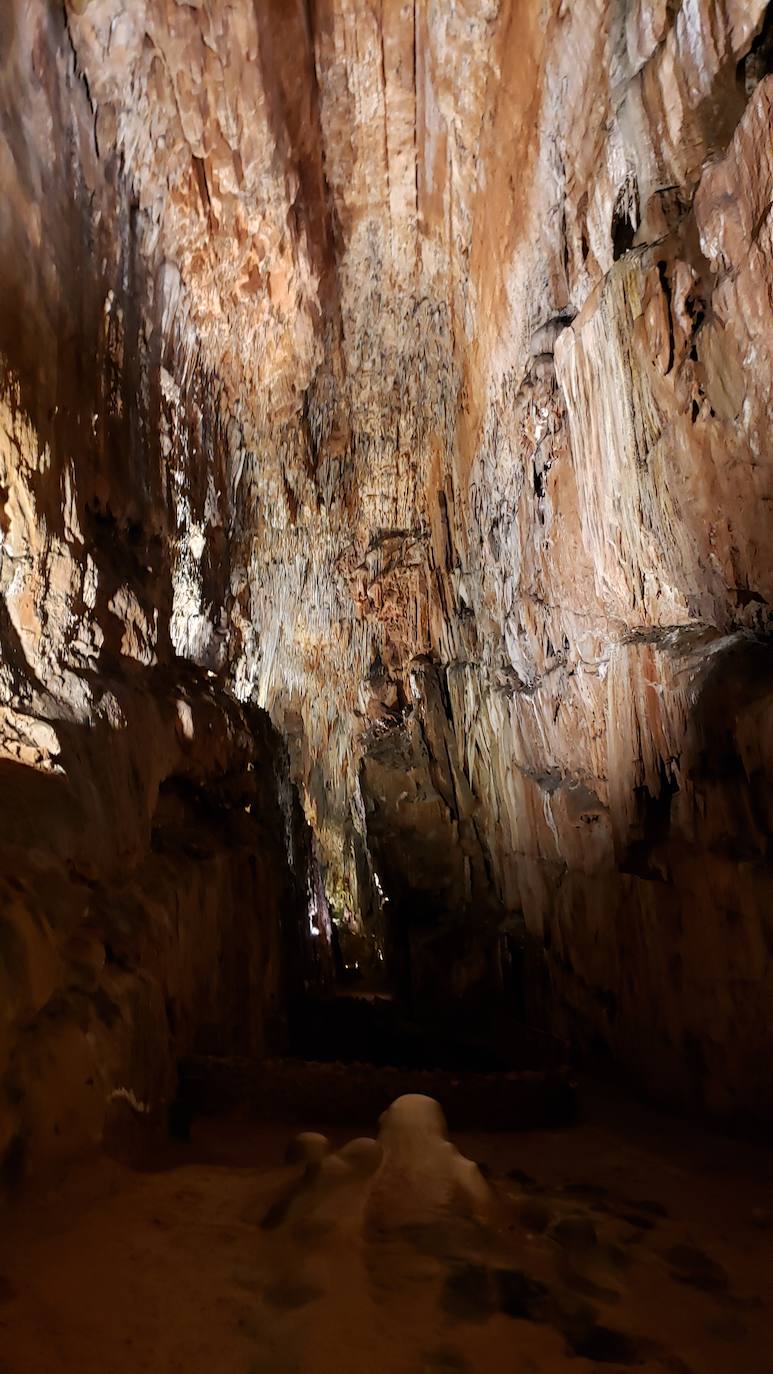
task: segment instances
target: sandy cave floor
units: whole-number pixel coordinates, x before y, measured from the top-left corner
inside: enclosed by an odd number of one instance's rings
[[[366,1235],[361,1226],[362,1182],[270,1231],[259,1223],[295,1172],[281,1162],[293,1128],[210,1121],[196,1123],[190,1144],[172,1147],[153,1170],[136,1172],[105,1159],[71,1176],[64,1188],[14,1207],[3,1217],[0,1238],[0,1374],[335,1374],[504,1374],[637,1368],[682,1374],[768,1374],[773,1367],[773,1191],[769,1150],[698,1133],[642,1108],[620,1107],[600,1096],[574,1128],[509,1135],[462,1134],[453,1137],[462,1152],[485,1165],[495,1192],[494,1223],[486,1229],[453,1217],[394,1237]],[[336,1133],[335,1144],[376,1128],[373,1124]]]

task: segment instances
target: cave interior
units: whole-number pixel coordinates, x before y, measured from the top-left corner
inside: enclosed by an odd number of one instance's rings
[[[773,3],[739,0],[4,0],[0,14],[0,1374],[232,1374],[495,1374],[637,1368],[674,1374],[768,1374],[773,1337],[773,637]]]

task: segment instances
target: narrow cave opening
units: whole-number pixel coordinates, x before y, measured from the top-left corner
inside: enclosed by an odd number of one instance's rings
[[[641,213],[638,179],[633,172],[629,172],[622,184],[618,189],[613,210],[610,230],[614,261],[618,260],[631,250],[635,242],[640,223]]]
[[[466,1027],[459,1026],[458,1010],[447,990],[428,1001],[416,983],[416,972],[429,957],[434,963],[442,957],[435,949],[428,956],[423,947],[442,938],[449,926],[449,914],[438,910],[418,911],[405,900],[390,898],[369,855],[368,868],[373,880],[368,920],[353,909],[352,894],[329,882],[325,883],[330,935],[330,956],[328,977],[305,979],[290,1022],[290,1053],[310,1062],[365,1063],[406,1070],[446,1070],[494,1072],[517,1067],[539,1068],[539,1051],[511,1043],[505,1044],[482,1012],[480,992],[469,1002]],[[524,1007],[522,944],[513,934],[500,937],[494,957],[501,1002],[511,1002],[516,1009]],[[331,888],[335,891],[338,904],[330,898]],[[452,914],[450,925],[460,922]]]
[[[623,257],[633,247],[636,235],[637,228],[628,200],[625,196],[616,205],[612,220],[611,229],[613,256],[615,262]]]

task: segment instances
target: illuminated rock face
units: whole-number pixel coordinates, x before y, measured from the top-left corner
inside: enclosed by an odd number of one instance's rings
[[[62,16],[17,0],[3,14],[2,350],[10,369],[2,433],[4,754],[52,770],[60,746],[57,711],[91,722],[111,671],[152,674],[179,657],[222,676],[241,702],[265,707],[288,739],[295,774],[324,851],[367,906],[374,899],[370,855],[389,899],[400,966],[415,1000],[480,1000],[501,989],[503,964],[523,941],[526,1012],[586,1043],[604,1044],[654,1090],[712,1108],[769,1107],[771,662],[769,657],[771,286],[770,24],[764,0],[666,0],[362,5],[353,0],[207,6],[166,0],[81,0]]]
[[[187,374],[170,307],[171,269],[152,271],[139,252],[136,212],[94,149],[92,113],[61,23],[50,6],[18,6],[3,14],[2,119],[0,474],[2,505],[0,554],[0,1185],[104,1140],[134,1149],[134,1125],[165,1128],[176,1090],[176,1057],[189,1051],[259,1053],[282,1047],[288,985],[324,940],[325,913],[314,909],[319,935],[312,939],[309,912],[317,899],[309,837],[290,783],[286,752],[264,713],[226,693],[223,616],[229,578],[225,484],[227,441],[215,394],[195,366]]]

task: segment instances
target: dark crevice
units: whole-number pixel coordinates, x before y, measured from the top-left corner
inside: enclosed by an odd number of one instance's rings
[[[614,261],[620,260],[633,247],[639,223],[639,202],[638,187],[635,178],[625,183],[619,191],[612,219],[611,233]]]
[[[667,375],[671,372],[674,363],[675,347],[672,310],[672,291],[668,273],[668,264],[664,259],[657,264],[661,286],[666,301],[669,335],[669,343],[668,362],[665,370]]]
[[[744,89],[746,96],[750,97],[762,80],[773,72],[773,4],[768,4],[760,31],[754,40],[748,53],[737,64],[737,78]]]

